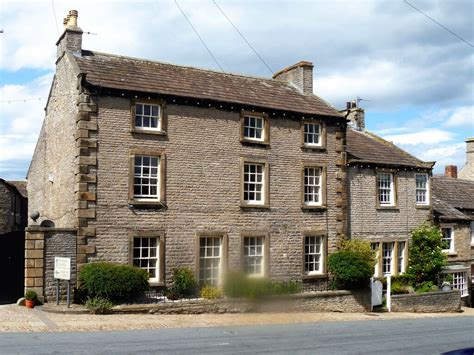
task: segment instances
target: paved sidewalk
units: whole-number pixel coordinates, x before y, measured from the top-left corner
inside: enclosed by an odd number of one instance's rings
[[[318,322],[369,320],[411,319],[422,318],[432,318],[461,316],[474,317],[474,308],[463,308],[463,313],[438,313],[434,314],[410,313],[273,313],[257,314],[253,313],[243,314],[215,314],[181,315],[125,314],[103,315],[73,314],[63,314],[47,313],[37,309],[30,309],[13,305],[0,305],[0,332],[54,332],[77,331],[120,330],[145,329],[176,328],[185,327],[200,327],[248,325],[283,324]]]

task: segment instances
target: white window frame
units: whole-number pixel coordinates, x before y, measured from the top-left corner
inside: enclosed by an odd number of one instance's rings
[[[144,154],[135,154],[133,158],[133,199],[139,201],[160,201],[161,195],[161,176],[160,172],[161,166],[161,156],[152,156]],[[156,188],[156,194],[150,194],[136,193],[135,190],[138,185],[141,189],[147,186],[150,192],[152,188]],[[144,159],[149,159],[149,164],[145,165]],[[141,164],[137,166],[137,159],[141,159]],[[156,167],[152,163],[155,158],[157,162]],[[137,173],[137,167],[141,170]],[[152,183],[150,180],[156,181],[156,183]],[[144,183],[144,181],[148,180],[148,183]],[[137,183],[137,179],[141,180]]]
[[[256,235],[254,236],[243,236],[243,270],[246,275],[250,277],[263,277],[265,274],[265,246],[266,240],[265,235],[258,236]],[[255,272],[257,269],[261,270],[259,272]]]
[[[308,166],[304,168],[304,182],[303,187],[304,205],[309,206],[322,206],[322,189],[323,171],[322,167]],[[314,174],[309,174],[309,172],[314,172]]]
[[[322,126],[320,123],[304,122],[303,123],[303,142],[304,146],[311,147],[321,147],[322,145]],[[317,126],[317,130],[316,132],[316,128]]]
[[[375,258],[374,273],[374,277],[378,277],[380,272],[379,268],[380,256],[380,242],[371,242],[370,246],[372,251],[375,252]]]
[[[415,197],[416,205],[425,206],[430,204],[430,202],[429,175],[425,173],[423,174],[417,174],[419,173],[415,174]],[[424,188],[423,186],[419,186],[418,181],[418,177],[422,177],[426,179],[424,182]],[[420,201],[419,199],[423,194],[424,192],[424,201]]]
[[[454,230],[454,226],[450,225],[443,225],[442,227],[441,225],[442,237],[442,243],[446,242],[444,241],[449,241],[449,248],[447,249],[443,249],[443,252],[450,253],[454,253],[455,249],[454,240],[455,233]],[[444,230],[450,230],[450,238],[445,238]]]
[[[134,236],[132,242],[132,265],[148,272],[149,278],[150,283],[160,282],[160,237],[156,236]],[[144,240],[147,240],[147,246],[144,246]],[[154,246],[150,245],[153,239],[155,244]],[[154,275],[150,274],[150,270],[154,270]],[[135,241],[140,241],[139,245],[136,245]],[[138,251],[139,256],[135,256],[136,251]],[[142,265],[143,261],[146,265]],[[154,263],[154,267],[150,266]],[[151,255],[154,253],[154,256]]]
[[[152,131],[161,131],[162,123],[162,110],[161,105],[148,103],[144,102],[135,102],[135,117],[133,117],[134,121],[134,126],[135,130]],[[147,115],[145,115],[145,106],[150,106],[150,113]],[[152,127],[151,123],[154,118],[157,122],[156,127]],[[141,117],[141,124],[137,126],[137,117]],[[153,115],[153,110],[155,107],[157,110],[157,115]],[[147,126],[144,125],[145,120],[149,120],[149,125]],[[142,114],[138,114],[138,107],[141,107]]]
[[[244,115],[243,120],[243,139],[248,141],[263,142],[265,141],[266,132],[265,131],[265,117],[248,115]],[[260,133],[260,138],[256,137],[258,130]],[[258,122],[261,122],[261,127],[258,127]],[[254,134],[252,135],[248,134],[253,130]],[[253,125],[251,124],[252,118],[254,123]]]
[[[376,179],[377,181],[377,197],[379,206],[384,207],[388,207],[395,206],[395,188],[394,177],[393,173],[387,172],[379,172]],[[388,197],[388,200],[382,202],[382,196]],[[382,182],[385,185],[389,186],[382,186]],[[385,194],[382,193],[384,190]],[[388,180],[386,179],[388,176]]]
[[[470,231],[471,241],[471,245],[474,245],[474,221],[471,221],[470,224]]]
[[[207,285],[218,286],[222,283],[223,261],[223,245],[224,241],[222,236],[209,235],[203,235],[199,237],[198,253],[199,261],[199,284],[202,286]],[[209,267],[206,264],[209,259],[213,265]],[[210,275],[206,275],[208,271],[210,271]],[[217,250],[218,255],[215,254]],[[204,278],[203,275],[203,269],[204,271]],[[217,273],[214,271],[217,270]]]
[[[265,187],[266,179],[266,168],[265,163],[255,162],[243,162],[243,202],[248,205],[264,205],[266,200],[266,185]],[[254,198],[250,200],[250,194],[254,193]],[[256,199],[257,194],[260,194],[260,199]],[[251,172],[251,167],[254,167],[254,172]],[[258,172],[259,168],[261,169],[261,172]],[[252,185],[255,188],[251,189]]]
[[[394,246],[395,242],[391,241],[393,242],[382,242],[382,274],[385,275],[393,275],[394,273]],[[385,269],[386,265],[388,265],[389,269],[387,272]],[[391,246],[387,249],[386,246]],[[388,259],[388,263],[386,262]]]
[[[457,289],[461,291],[461,297],[464,297],[469,296],[467,271],[454,271],[452,272],[447,273],[451,275],[452,275],[453,279],[452,286],[453,289]]]
[[[399,241],[397,245],[397,273],[400,275],[405,273],[406,271],[406,262],[405,264],[406,256],[406,250],[407,242],[405,241]]]
[[[309,235],[304,235],[304,271],[305,275],[320,275],[324,273],[325,251],[325,236]],[[315,267],[317,264],[317,268]]]

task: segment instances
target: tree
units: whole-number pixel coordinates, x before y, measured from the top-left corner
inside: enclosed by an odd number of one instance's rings
[[[435,285],[438,280],[438,276],[445,266],[447,262],[447,256],[443,251],[441,230],[437,227],[429,223],[425,223],[411,232],[412,241],[409,247],[409,263],[407,271],[407,274],[414,283],[416,285],[431,281]]]

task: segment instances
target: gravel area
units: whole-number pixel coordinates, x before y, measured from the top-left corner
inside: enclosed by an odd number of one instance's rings
[[[474,308],[463,308],[463,313],[438,313],[434,314],[410,313],[270,313],[258,314],[254,313],[238,314],[214,314],[180,315],[127,314],[99,315],[49,313],[36,309],[29,309],[15,305],[1,305],[0,310],[0,332],[45,332],[117,330],[148,329],[191,327],[201,327],[247,325],[283,324],[317,322],[368,320],[376,320],[431,318],[461,316],[474,317]]]

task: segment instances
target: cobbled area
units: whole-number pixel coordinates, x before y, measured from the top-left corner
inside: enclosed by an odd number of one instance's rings
[[[257,314],[253,313],[243,314],[215,314],[181,315],[126,314],[102,315],[46,313],[38,309],[30,309],[13,305],[2,305],[0,309],[0,332],[45,332],[119,330],[148,329],[191,327],[233,326],[244,325],[285,324],[297,323],[343,321],[368,320],[412,319],[419,318],[433,318],[459,316],[467,316],[474,317],[474,308],[464,308],[462,313],[425,314],[413,313],[275,313]]]

